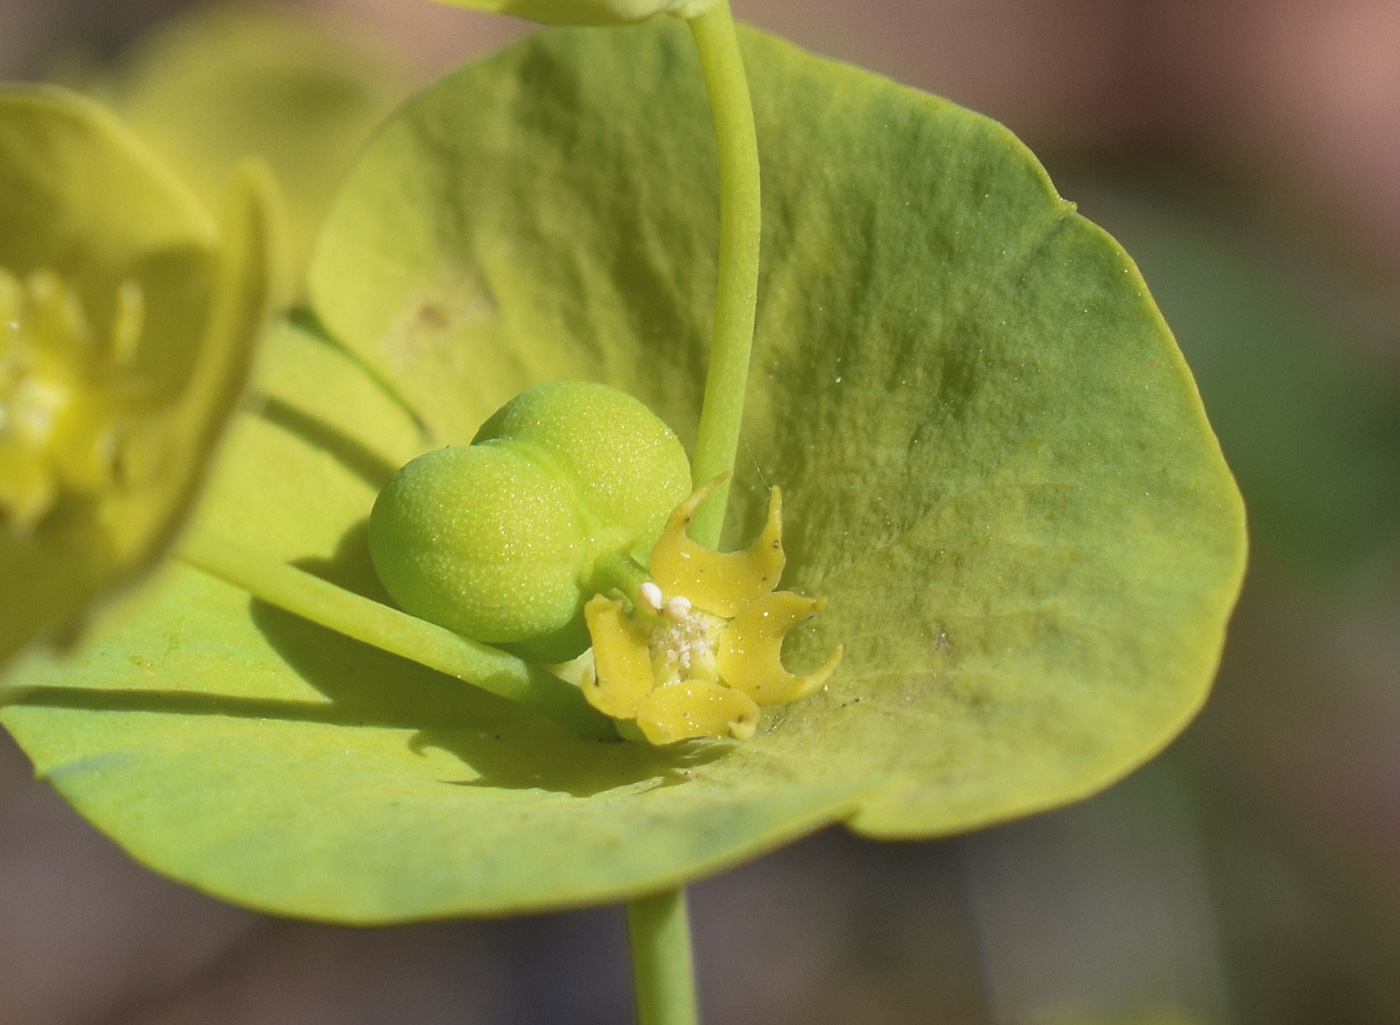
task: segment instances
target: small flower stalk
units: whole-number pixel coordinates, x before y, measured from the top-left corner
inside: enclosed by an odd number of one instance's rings
[[[647,562],[650,575],[627,601],[600,592],[587,601],[584,612],[593,647],[593,669],[583,680],[584,693],[591,705],[620,722],[632,721],[647,741],[658,746],[698,738],[748,739],[756,731],[762,708],[794,701],[822,688],[843,657],[840,645],[812,674],[792,674],[781,663],[782,642],[791,629],[823,608],[826,601],[776,589],[786,560],[782,549],[781,493],[772,488],[766,525],[754,543],[740,552],[722,553],[697,544],[685,533],[698,507],[723,479],[717,477],[689,497],[673,511]]]

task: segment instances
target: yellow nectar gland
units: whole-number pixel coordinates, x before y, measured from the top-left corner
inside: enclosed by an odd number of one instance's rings
[[[121,473],[122,415],[136,395],[128,373],[145,321],[143,294],[138,282],[127,280],[118,289],[107,337],[95,337],[75,291],[54,272],[40,269],[20,280],[0,267],[0,521],[14,536],[28,535],[64,493],[96,497],[118,485]]]
[[[746,550],[723,554],[695,543],[685,534],[695,511],[718,481],[697,490],[672,513],[648,561],[652,579],[638,587],[632,616],[623,602],[598,593],[585,605],[585,617],[593,643],[594,671],[582,684],[589,703],[614,719],[634,720],[647,740],[658,745],[702,737],[746,739],[754,734],[762,707],[794,701],[821,688],[837,667],[843,653],[839,645],[817,671],[804,675],[791,674],[781,665],[781,645],[789,630],[824,607],[825,601],[774,590],[786,563],[781,544],[781,495],[776,487],[771,491],[767,524],[758,539]]]

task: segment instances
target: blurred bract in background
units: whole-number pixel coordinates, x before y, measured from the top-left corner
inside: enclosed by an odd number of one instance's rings
[[[737,15],[818,52],[864,65],[1002,120],[1043,158],[1063,195],[1115,234],[1139,263],[1187,357],[1250,510],[1253,560],[1214,696],[1199,720],[1164,756],[1122,784],[1082,805],[956,840],[881,846],[833,830],[693,888],[702,1005],[709,1022],[1325,1024],[1400,1022],[1400,662],[1400,161],[1400,0],[792,0],[733,0]],[[75,817],[3,737],[0,759],[0,1021],[29,1024],[615,1022],[631,1016],[621,915],[614,909],[515,920],[354,931],[274,920],[220,904],[147,873]],[[305,104],[306,119],[266,155],[303,212],[321,209],[361,138],[410,90],[526,31],[525,24],[409,0],[314,0],[298,11],[192,10],[176,0],[6,0],[0,8],[0,70],[7,78],[48,78],[87,89],[118,108],[155,147],[174,119],[204,125],[211,143],[196,154],[167,153],[201,193],[216,196],[243,136],[214,100],[231,69],[257,62],[259,87]],[[239,25],[277,17],[286,47],[242,49]],[[227,39],[226,63],[180,56],[211,25]],[[310,214],[292,225],[294,259],[303,260],[316,226]]]

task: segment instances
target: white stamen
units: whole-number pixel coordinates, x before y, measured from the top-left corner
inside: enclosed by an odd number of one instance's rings
[[[638,602],[654,612],[661,612],[663,593],[657,584],[651,581],[645,581],[638,587]]]
[[[673,599],[667,601],[661,610],[667,621],[653,630],[649,644],[653,668],[659,686],[691,678],[714,680],[718,678],[715,666],[715,647],[717,639],[724,626],[724,621],[699,609],[691,608],[688,615],[678,622],[671,621],[667,611],[679,609]],[[681,599],[689,608],[689,601]]]
[[[676,596],[667,600],[664,605],[659,611],[669,621],[676,624],[684,623],[692,611],[692,603],[683,596]]]

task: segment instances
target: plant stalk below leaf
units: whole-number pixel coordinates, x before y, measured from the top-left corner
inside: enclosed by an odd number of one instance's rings
[[[697,1025],[698,1018],[686,893],[683,888],[629,901],[627,905],[628,934],[631,949],[638,1025]]]

